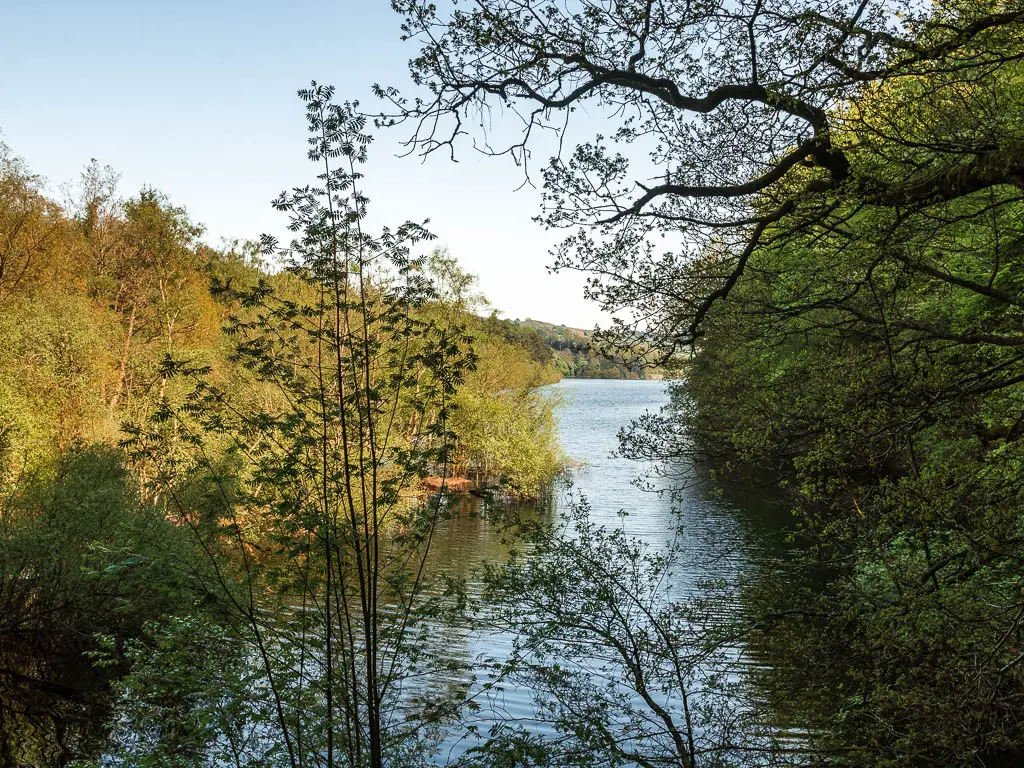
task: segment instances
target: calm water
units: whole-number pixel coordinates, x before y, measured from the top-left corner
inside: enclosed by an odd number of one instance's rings
[[[732,580],[778,555],[784,546],[784,526],[789,514],[763,490],[746,487],[714,488],[696,469],[679,467],[673,485],[683,478],[688,489],[670,495],[664,482],[650,477],[651,467],[615,455],[620,430],[645,412],[655,412],[669,402],[663,381],[565,380],[549,388],[564,402],[559,411],[561,448],[575,465],[566,487],[556,487],[549,502],[536,505],[538,515],[556,515],[581,493],[590,504],[592,521],[610,527],[619,527],[656,548],[665,546],[677,536],[683,554],[673,576],[672,593],[682,595],[697,590],[698,583],[711,577]],[[447,523],[435,540],[435,563],[465,577],[481,562],[503,562],[506,552],[499,526],[495,522],[496,512],[481,504]],[[453,656],[462,660],[507,658],[513,637],[471,631],[465,634],[441,632]],[[528,721],[534,712],[531,691],[510,689],[480,699],[482,710],[473,724],[485,731],[496,715]],[[445,740],[440,762],[455,758],[478,741],[459,732]],[[539,722],[531,727],[542,734],[547,729]]]

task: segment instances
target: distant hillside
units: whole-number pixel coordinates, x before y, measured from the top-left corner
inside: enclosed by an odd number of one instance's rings
[[[497,333],[527,348],[535,360],[543,364],[552,364],[563,377],[580,378],[634,379],[663,378],[663,372],[658,369],[651,370],[627,365],[624,361],[608,359],[592,347],[593,331],[529,319],[521,320],[507,320],[492,316],[486,320],[489,331]]]

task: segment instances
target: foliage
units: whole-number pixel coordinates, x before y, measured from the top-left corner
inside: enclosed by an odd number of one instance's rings
[[[0,353],[0,409],[3,413],[3,435],[0,439],[0,462],[4,484],[50,460],[55,449],[67,448],[77,440],[95,440],[109,436],[104,404],[100,395],[104,381],[104,362],[109,362],[108,334],[112,329],[83,296],[55,292],[36,298],[13,296],[0,314],[0,332],[7,341]]]
[[[654,361],[693,362],[664,417],[646,419],[624,440],[625,453],[667,460],[703,458],[721,470],[751,462],[780,472],[793,491],[796,527],[809,564],[825,565],[826,583],[792,594],[782,579],[770,579],[749,593],[762,610],[762,640],[780,662],[765,682],[777,702],[825,733],[820,756],[854,765],[1008,764],[1021,758],[1024,681],[1018,643],[1024,625],[1020,485],[1022,458],[1021,218],[1024,214],[1021,97],[1022,6],[1016,1],[867,2],[613,3],[483,0],[470,8],[396,1],[408,37],[421,47],[411,69],[424,90],[417,100],[381,88],[396,107],[393,120],[413,126],[411,145],[425,153],[452,149],[481,112],[499,104],[522,120],[523,133],[505,144],[484,144],[526,163],[548,129],[558,134],[558,155],[543,168],[546,224],[571,229],[555,265],[589,274],[588,293],[607,310],[626,313],[604,338]],[[592,141],[578,141],[581,115],[592,114]]]
[[[101,693],[106,674],[87,665],[81,655],[96,650],[95,634],[108,633],[124,640],[140,634],[144,623],[190,609],[201,600],[202,568],[185,533],[168,523],[159,509],[142,502],[117,453],[104,446],[74,447],[40,467],[15,492],[0,499],[0,686],[5,714],[0,754],[19,764],[49,754],[51,759],[66,759],[93,745],[99,734],[89,727],[89,709],[106,710]],[[119,648],[114,649],[114,661],[122,661]]]
[[[295,237],[286,252],[293,290],[282,293],[265,281],[231,294],[241,309],[228,319],[233,359],[266,394],[261,403],[246,402],[208,378],[208,369],[168,358],[164,374],[192,381],[193,389],[177,407],[168,402],[147,425],[130,426],[127,444],[136,460],[151,468],[152,483],[203,543],[219,575],[238,569],[238,581],[221,578],[224,596],[233,606],[231,625],[257,664],[263,704],[275,717],[265,726],[280,749],[264,758],[274,764],[305,765],[322,753],[326,765],[378,766],[413,759],[425,733],[452,712],[459,696],[410,707],[408,687],[416,677],[439,675],[438,662],[421,648],[423,620],[437,601],[426,592],[431,577],[423,569],[437,525],[450,513],[444,492],[425,500],[415,491],[429,471],[449,479],[455,442],[453,414],[458,389],[477,361],[457,294],[441,298],[412,249],[431,235],[411,221],[373,237],[364,227],[367,202],[360,189],[369,138],[353,105],[332,104],[333,88],[315,85],[299,93],[306,106],[312,160],[321,170],[317,184],[280,195],[274,206],[288,214]],[[192,507],[178,489],[207,475],[222,503],[209,516]],[[458,293],[453,266],[435,255],[434,269],[447,266],[447,288]],[[227,472],[210,459],[218,445],[229,445]],[[260,509],[259,525],[244,524],[240,514]]]
[[[237,643],[238,600],[266,588],[274,606],[289,605],[296,573],[260,553],[298,552],[294,532],[311,520],[287,518],[295,486],[270,489],[273,474],[316,444],[312,421],[288,422],[288,394],[306,393],[291,417],[316,416],[309,376],[277,381],[289,360],[280,356],[268,367],[260,364],[260,354],[290,355],[294,373],[330,349],[332,274],[324,252],[325,222],[358,213],[366,203],[356,195],[349,210],[318,210],[294,249],[268,255],[253,243],[234,243],[217,252],[201,242],[202,228],[166,196],[148,187],[123,200],[113,170],[92,161],[63,204],[46,197],[44,182],[5,146],[0,146],[0,408],[0,557],[10,633],[0,632],[0,653],[4,658],[0,762],[42,764],[93,749],[99,731],[90,723],[107,716],[118,692],[117,736],[130,748],[127,720],[137,716],[140,735],[182,703],[181,732],[201,725],[182,691],[195,684],[198,702],[224,668],[172,669],[205,647],[213,658],[224,643]],[[365,310],[352,306],[357,289],[335,303],[349,323],[340,345],[349,363],[374,359],[370,389],[347,367],[341,371],[347,417],[362,430],[386,402],[398,405],[391,434],[359,445],[391,451],[334,465],[361,477],[377,461],[376,495],[395,511],[380,526],[415,547],[425,545],[419,480],[424,472],[451,475],[456,459],[465,467],[488,465],[487,484],[503,478],[529,494],[557,468],[551,406],[534,390],[553,378],[528,359],[522,340],[499,337],[473,314],[473,303],[451,291],[460,269],[452,257],[436,255],[434,269],[448,273],[440,282],[425,261],[401,256],[402,238],[425,234],[413,225],[369,239],[347,218],[344,247],[366,259]],[[491,417],[494,431],[511,436],[496,451],[468,442],[456,447],[452,427],[456,384],[485,386],[440,369],[466,352],[469,337],[487,350],[489,370],[513,360],[501,381],[517,394],[505,409],[467,395],[463,415],[478,424]],[[262,434],[283,433],[295,454],[274,453],[222,410],[230,404],[258,422]],[[152,426],[151,441],[127,459],[116,443],[139,433],[121,427],[124,422]],[[315,193],[307,188],[277,201],[301,215]],[[226,419],[206,432],[200,454],[189,429],[218,414]],[[310,703],[308,676],[290,700],[297,709]],[[388,590],[402,591],[398,561],[389,562]],[[92,546],[131,564],[110,571]],[[246,657],[236,671],[247,681],[262,670]],[[203,413],[195,409],[214,391],[225,398]],[[178,696],[149,701],[143,694],[176,688]],[[308,310],[319,307],[327,325],[315,330]],[[337,548],[363,547],[335,530]],[[305,648],[323,651],[324,639],[309,636]],[[322,700],[311,710],[322,723],[328,719]],[[341,177],[319,183],[343,194]],[[93,635],[106,638],[108,656],[99,653]],[[199,395],[187,374],[196,374],[206,388]],[[324,540],[310,561],[324,565]],[[129,749],[123,758],[131,764],[144,758]],[[168,449],[152,462],[144,450]],[[416,653],[412,639],[398,655]],[[352,275],[337,282],[354,290]],[[292,732],[308,725],[289,721]]]
[[[477,357],[475,370],[469,373],[457,394],[453,426],[458,437],[455,467],[457,473],[475,475],[486,482],[497,480],[499,485],[520,496],[538,497],[543,487],[549,484],[560,468],[561,460],[555,416],[556,398],[539,390],[538,385],[546,382],[548,372],[530,358],[522,348],[485,337],[474,346]]]
[[[45,279],[48,260],[47,256],[55,250],[62,250],[70,228],[60,215],[60,208],[43,196],[41,179],[32,173],[21,159],[13,155],[7,145],[0,141],[0,231],[4,235],[0,250],[0,306],[10,297]]]

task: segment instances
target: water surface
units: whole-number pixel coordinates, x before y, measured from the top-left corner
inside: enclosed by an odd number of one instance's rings
[[[573,465],[566,482],[557,484],[549,498],[536,504],[531,512],[543,516],[556,517],[584,496],[590,508],[590,519],[599,525],[618,528],[658,549],[674,543],[682,552],[668,588],[679,597],[698,592],[701,584],[712,578],[734,582],[779,555],[784,547],[787,512],[766,490],[734,483],[728,487],[713,484],[699,467],[679,465],[670,482],[651,472],[652,467],[617,455],[619,431],[646,412],[656,412],[669,402],[665,382],[650,380],[635,381],[567,379],[547,389],[563,403],[558,410],[561,447]],[[508,552],[499,523],[501,511],[496,505],[472,504],[463,515],[445,523],[435,539],[434,563],[462,576],[471,576],[475,567],[484,562],[501,563]],[[470,721],[484,732],[497,717],[513,718],[528,723],[534,733],[551,735],[545,723],[531,721],[534,711],[531,691],[506,688],[498,694],[490,693],[478,700],[483,710]],[[462,660],[506,658],[514,638],[501,634],[469,632],[449,649]],[[480,737],[459,732],[446,738],[440,757],[441,763],[456,757],[480,741]],[[447,643],[456,640],[453,634],[442,633]],[[726,610],[743,610],[738,603]],[[470,591],[478,586],[470,579]]]

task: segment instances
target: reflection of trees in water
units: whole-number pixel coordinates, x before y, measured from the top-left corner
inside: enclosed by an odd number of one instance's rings
[[[16,768],[46,768],[63,765],[75,759],[86,757],[98,748],[103,736],[103,723],[111,708],[105,681],[99,680],[78,653],[61,654],[52,648],[41,649],[22,646],[17,653],[0,652],[0,765]]]
[[[550,485],[539,500],[518,502],[500,498],[488,500],[468,495],[460,497],[454,503],[458,504],[457,512],[452,518],[441,523],[431,546],[430,565],[437,572],[461,578],[469,578],[482,563],[504,562],[508,554],[515,533],[507,526],[522,519],[549,519],[554,512],[556,488]]]

